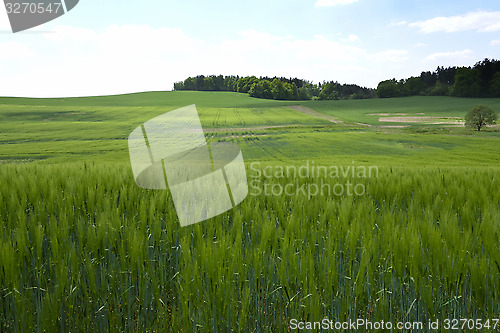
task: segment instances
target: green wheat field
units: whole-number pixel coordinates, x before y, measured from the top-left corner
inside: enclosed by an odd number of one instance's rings
[[[54,99],[0,98],[0,332],[291,332],[290,321],[320,321],[325,318],[341,322],[360,318],[373,321],[410,322],[452,319],[500,319],[500,126],[491,127],[479,132],[455,124],[476,104],[487,104],[500,113],[500,99],[468,99],[445,97],[415,97],[388,99],[291,102],[254,99],[239,93],[181,92],[153,92],[118,96]],[[236,142],[242,150],[251,187],[246,200],[232,210],[202,223],[180,228],[170,192],[140,189],[134,182],[128,154],[127,137],[134,128],[157,115],[196,103],[208,142]],[[376,176],[309,174],[305,177],[286,172],[278,178],[266,171],[305,166],[378,167]],[[352,182],[365,190],[359,195],[295,192],[291,195],[265,195],[264,188],[279,189],[288,184],[325,187]]]

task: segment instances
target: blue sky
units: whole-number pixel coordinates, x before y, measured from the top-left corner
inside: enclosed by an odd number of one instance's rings
[[[420,74],[424,70],[433,70],[438,66],[470,66],[485,58],[500,58],[500,3],[496,0],[475,1],[385,0],[296,0],[212,1],[187,0],[181,1],[81,0],[78,6],[60,18],[24,33],[11,34],[5,9],[0,8],[0,96],[48,97],[99,95],[154,90],[171,90],[174,82],[196,74],[255,75],[298,77],[314,81],[333,80],[373,87],[381,80],[392,78],[398,79]]]

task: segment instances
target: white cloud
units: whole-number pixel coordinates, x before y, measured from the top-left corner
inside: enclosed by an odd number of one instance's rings
[[[51,97],[101,95],[154,90],[171,90],[173,82],[182,80],[189,76],[218,74],[229,75],[252,75],[298,77],[314,81],[335,80],[344,83],[353,83],[374,87],[380,79],[405,75],[399,73],[409,67],[409,51],[397,49],[374,53],[351,43],[359,39],[354,35],[346,36],[345,41],[332,39],[323,35],[317,35],[301,39],[290,36],[281,36],[255,30],[244,30],[227,40],[200,41],[190,36],[180,29],[156,28],[145,25],[113,25],[101,30],[93,30],[65,26],[53,27],[54,32],[34,35],[24,35],[20,42],[0,45],[2,52],[0,58],[9,56],[8,71],[1,70],[0,95],[16,96]],[[18,56],[31,56],[34,60],[24,61]]]
[[[102,31],[98,31],[69,27],[54,27],[55,33],[42,34],[43,40],[37,35],[26,35],[23,40],[27,43],[18,45],[12,42],[7,45],[1,45],[2,54],[1,58],[8,54],[16,58],[19,54],[30,55],[28,45],[32,46],[37,55],[35,61],[11,60],[9,67],[12,73],[9,78],[5,73],[0,81],[0,95],[37,96],[77,96],[110,94],[151,90],[171,90],[171,82],[183,79],[186,68],[196,68],[195,64],[204,54],[204,44],[187,36],[179,29],[154,29],[145,25],[113,25]]]
[[[98,34],[90,29],[73,27],[69,26],[57,26],[49,33],[45,33],[43,34],[46,39],[56,41],[62,41],[66,40],[79,41],[91,40],[98,37]]]
[[[357,47],[342,44],[332,41],[321,35],[317,35],[311,40],[302,40],[284,41],[280,47],[286,52],[291,52],[296,56],[298,60],[319,60],[328,62],[335,61],[342,61],[349,62],[353,60],[358,56],[364,53],[364,51]]]
[[[381,52],[377,53],[372,56],[374,61],[379,62],[400,62],[408,60],[408,56],[409,52],[406,50],[388,50]]]
[[[408,22],[406,21],[399,21],[397,22],[393,22],[389,24],[389,27],[395,27],[404,26],[408,24]]]
[[[341,41],[345,42],[349,42],[353,43],[355,42],[359,42],[360,40],[358,36],[353,34],[351,34],[346,38],[342,38]]]
[[[424,47],[428,45],[427,44],[419,42],[420,43],[415,43],[417,44],[413,45],[413,47],[418,48]]]
[[[346,65],[354,62],[365,53],[362,49],[352,46],[333,41],[322,35],[317,35],[309,39],[295,39],[289,36],[281,37],[255,31],[245,31],[240,33],[241,38],[233,40],[224,41],[211,48],[215,50],[206,61],[205,68],[200,66],[200,71],[206,72],[209,67],[212,72],[244,75],[285,76],[300,76],[304,78],[316,80],[328,79],[328,75],[320,69],[321,65],[334,63]]]
[[[491,32],[500,31],[500,12],[477,11],[475,12],[470,12],[463,15],[447,17],[438,17],[424,21],[420,21],[408,24],[410,27],[417,28],[422,33],[445,32],[449,33],[454,32],[466,31]]]
[[[0,43],[0,60],[9,60],[26,59],[30,59],[35,57],[36,53],[32,50],[26,45],[18,42],[10,41],[6,41],[8,42]]]
[[[345,5],[357,2],[358,0],[317,0],[317,2],[315,4],[316,7],[330,7],[340,5]]]
[[[493,40],[490,42],[490,46],[496,46],[500,45],[500,40]]]
[[[468,60],[472,59],[473,54],[473,50],[467,49],[466,50],[451,52],[447,52],[435,53],[428,56],[424,59],[424,61],[429,62],[446,61],[448,62],[461,63]]]
[[[27,35],[21,40],[25,43],[8,42],[0,45],[2,52],[0,58],[9,58],[9,72],[2,72],[0,83],[0,95],[18,96],[49,97],[100,95],[153,90],[171,90],[173,82],[182,80],[189,76],[203,74],[283,76],[294,76],[316,81],[331,80],[369,85],[374,84],[366,78],[366,66],[373,62],[373,58],[364,50],[345,42],[333,40],[321,35],[300,39],[289,36],[279,36],[254,30],[241,31],[233,39],[208,42],[192,38],[179,29],[155,28],[145,25],[113,25],[101,30],[94,30],[65,26],[53,27],[54,33],[44,33],[40,35]],[[20,56],[32,56],[36,61],[23,61]],[[352,35],[346,38],[353,42],[357,37]]]

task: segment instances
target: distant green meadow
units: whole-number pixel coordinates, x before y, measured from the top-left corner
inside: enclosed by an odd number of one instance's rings
[[[292,332],[291,322],[318,322],[326,318],[338,322],[361,319],[374,322],[423,322],[462,318],[490,320],[491,328],[500,315],[500,132],[498,125],[479,132],[445,122],[463,117],[475,104],[487,104],[500,113],[500,99],[469,99],[442,97],[417,97],[366,100],[290,102],[255,99],[243,94],[216,92],[157,92],[115,96],[55,99],[0,98],[0,332],[57,331]],[[152,117],[196,103],[207,140],[236,142],[243,151],[250,188],[248,198],[234,209],[210,220],[181,229],[169,191],[144,190],[135,185],[129,161],[127,139],[131,131]],[[300,105],[337,118],[336,123],[294,110],[289,105]],[[399,117],[433,117],[437,122],[406,122]],[[293,171],[316,168],[335,172],[298,173]],[[372,167],[377,173],[362,173]],[[348,194],[349,186],[359,192]]]
[[[464,117],[465,113],[475,105],[483,102],[500,111],[500,99],[470,99],[443,97],[419,97],[342,101],[318,101],[298,102],[266,100],[250,98],[244,94],[219,92],[154,92],[117,96],[59,99],[0,98],[0,161],[19,160],[45,160],[49,162],[82,161],[97,160],[128,161],[127,138],[130,132],[140,124],[160,114],[191,104],[196,104],[208,139],[239,142],[246,159],[287,161],[315,157],[327,161],[354,157],[379,163],[403,157],[400,163],[407,164],[410,159],[420,161],[431,154],[437,156],[427,164],[434,165],[441,162],[463,165],[483,160],[477,153],[479,147],[497,153],[495,141],[483,145],[485,138],[499,138],[498,127],[482,133],[473,132],[469,129],[411,123],[404,129],[377,127],[381,126],[400,125],[402,123],[380,123],[378,113],[404,113],[410,115],[423,114],[436,117]],[[305,106],[340,119],[345,123],[337,124],[298,112],[287,107],[291,103]],[[457,159],[455,154],[461,154],[465,159]],[[418,135],[422,133],[437,134],[432,136]],[[486,158],[487,165],[491,160],[487,153]],[[374,129],[360,124],[373,125]]]

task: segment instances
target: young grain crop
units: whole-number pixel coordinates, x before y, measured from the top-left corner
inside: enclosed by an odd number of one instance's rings
[[[135,186],[127,164],[87,163],[56,165],[2,165],[0,169],[1,226],[0,247],[0,331],[151,330],[182,331],[286,331],[290,319],[319,320],[325,317],[340,321],[356,318],[375,320],[408,321],[466,317],[475,318],[494,318],[500,311],[500,224],[499,168],[495,167],[474,168],[412,167],[381,168],[379,178],[357,180],[367,186],[364,196],[250,196],[235,210],[200,224],[185,228],[179,227],[172,201],[168,192],[143,190]],[[284,186],[298,179],[285,177],[268,181]],[[299,182],[320,184],[321,179],[309,177]],[[323,179],[333,184],[347,179]]]

